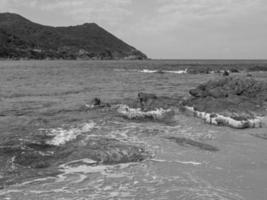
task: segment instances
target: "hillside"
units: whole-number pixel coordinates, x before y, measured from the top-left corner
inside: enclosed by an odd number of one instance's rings
[[[54,27],[41,25],[33,22],[19,15],[10,13],[0,13],[0,58],[21,59],[102,59],[147,59],[146,55],[132,47],[94,23],[88,23],[81,25],[65,27]]]

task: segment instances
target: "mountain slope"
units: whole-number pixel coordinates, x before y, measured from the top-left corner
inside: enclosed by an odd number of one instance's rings
[[[141,52],[130,46],[94,23],[87,23],[82,25],[66,27],[57,27],[45,26],[32,22],[25,18],[19,15],[10,13],[0,13],[0,58],[8,58],[17,59],[21,58],[30,59],[103,59],[146,59],[147,57]]]

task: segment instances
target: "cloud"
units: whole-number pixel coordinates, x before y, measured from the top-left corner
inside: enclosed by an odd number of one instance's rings
[[[0,0],[0,6],[3,11],[7,11],[12,8],[14,10],[21,10],[25,9],[40,10],[41,12],[52,13],[58,12],[59,15],[64,15],[70,17],[78,23],[83,22],[96,22],[102,24],[116,25],[120,23],[127,16],[131,15],[131,12],[129,8],[133,0],[26,0],[28,1],[22,0]]]
[[[4,10],[7,6],[7,0],[0,0],[0,11],[4,11]]]
[[[16,10],[12,5],[12,0],[11,1],[7,0],[0,0],[0,12],[16,12]]]
[[[243,24],[247,22],[241,19],[244,18],[248,19],[247,23],[251,23],[261,12],[263,20],[265,15],[266,17],[267,7],[265,4],[264,0],[157,0],[156,15],[152,17],[149,16],[142,20],[146,23],[136,24],[138,27],[146,32],[158,33],[159,32],[167,32],[181,29],[188,28],[188,30],[192,30],[196,28],[202,29],[207,28],[212,28],[217,29],[218,27],[222,28],[231,24],[235,23],[239,23]],[[259,21],[260,17],[254,21]]]
[[[128,7],[131,4],[132,0],[63,0],[65,1],[59,0],[31,0],[29,5],[33,8],[39,9],[43,11],[52,12],[60,12],[67,16],[71,16],[73,20],[87,22],[92,22],[92,21],[106,24],[110,24],[115,25],[120,23],[124,18],[124,16],[130,15],[131,13]]]
[[[232,12],[240,11],[246,9],[251,8],[254,6],[260,5],[263,3],[262,0],[158,0],[159,6],[158,12],[162,14],[173,13],[177,13],[187,15],[204,16],[215,15],[219,15],[223,14],[226,15]]]
[[[34,21],[44,24],[57,26],[74,25],[86,22],[95,22],[125,41],[142,50],[152,57],[178,57],[175,55],[180,55],[185,58],[196,57],[208,58],[211,57],[224,57],[248,55],[254,55],[265,55],[263,46],[267,45],[265,36],[267,33],[267,7],[266,0],[25,0],[0,0],[0,10],[5,11],[14,11]]]

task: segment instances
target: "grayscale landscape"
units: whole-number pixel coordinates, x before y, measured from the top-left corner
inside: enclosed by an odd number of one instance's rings
[[[136,200],[265,200],[267,196],[267,70],[266,38],[263,33],[267,33],[265,5],[263,1],[242,1],[237,0],[223,1],[184,1],[166,0],[158,1],[120,0],[108,1],[80,0],[52,1],[30,0],[26,3],[15,0],[8,1],[0,0],[0,85],[0,199],[7,200],[109,200],[113,199]]]

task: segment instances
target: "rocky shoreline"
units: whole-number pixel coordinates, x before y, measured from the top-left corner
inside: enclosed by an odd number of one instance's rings
[[[265,117],[267,112],[266,108],[267,94],[267,82],[257,81],[251,77],[231,76],[230,77],[226,77],[216,80],[212,80],[200,85],[194,89],[189,91],[191,97],[184,101],[183,105],[185,109],[191,112],[196,116],[211,124],[217,125],[228,126],[234,128],[255,128],[264,126],[265,122]]]
[[[137,99],[127,104],[120,103],[115,107],[120,115],[131,120],[164,120],[165,118],[169,119],[174,115],[175,111],[179,110],[184,113],[188,113],[196,117],[203,119],[206,123],[219,126],[226,126],[239,129],[250,128],[260,128],[266,126],[267,118],[267,82],[257,81],[251,77],[241,76],[234,76],[232,75],[209,81],[189,91],[190,97],[183,97],[179,99],[168,97],[161,97],[154,94],[143,93],[139,93]],[[97,102],[99,104],[92,106],[95,108],[101,108],[110,107],[110,105]]]

